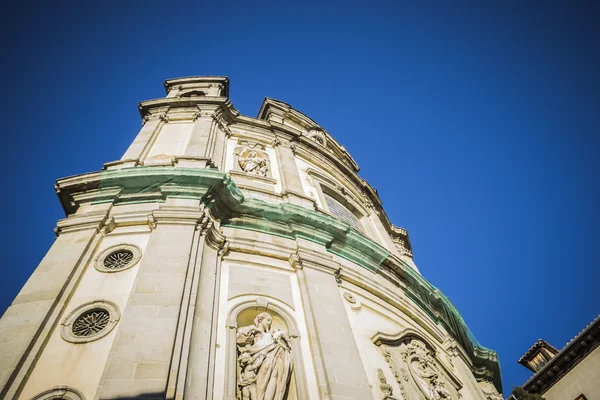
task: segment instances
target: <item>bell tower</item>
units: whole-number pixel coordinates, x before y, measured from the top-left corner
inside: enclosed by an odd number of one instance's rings
[[[241,115],[230,102],[228,77],[189,77],[165,81],[166,97],[142,102],[139,107],[143,125],[120,160],[105,163],[100,171],[59,179],[54,186],[66,216],[57,222],[55,242],[0,321],[0,399],[191,399],[264,400],[423,398],[501,399],[501,380],[497,353],[478,344],[453,304],[424,278],[415,265],[408,232],[390,222],[376,191],[358,175],[358,165],[332,135],[310,118],[282,101],[266,98],[256,118]]]

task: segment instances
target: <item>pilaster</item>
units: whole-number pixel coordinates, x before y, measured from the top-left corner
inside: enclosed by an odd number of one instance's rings
[[[119,325],[119,331],[111,350],[110,354],[97,395],[98,399],[109,399],[140,396],[147,398],[165,399],[174,347],[181,338],[177,335],[189,264],[193,260],[191,256],[197,223],[202,216],[202,212],[166,207],[152,212],[156,226],[150,237],[147,248],[142,259],[133,289]],[[132,378],[118,373],[125,368],[135,370]]]
[[[94,221],[87,219],[83,227],[72,224],[70,229],[56,230],[59,234],[51,248],[3,316],[0,320],[0,335],[3,339],[0,345],[0,398],[15,398],[21,389],[48,337],[57,324],[62,311],[68,299],[91,256],[100,238],[99,229],[104,220],[104,216],[97,216]]]
[[[312,199],[304,195],[304,191],[302,185],[300,176],[297,165],[295,161],[295,156],[293,150],[293,145],[283,143],[283,142],[278,139],[274,140],[274,146],[280,170],[280,175],[282,190],[282,194],[287,202],[308,208],[314,208],[314,203]]]
[[[339,267],[334,261],[310,249],[300,249],[290,260],[291,264],[296,268],[310,339],[312,355],[315,362],[317,380],[321,399],[346,399],[351,394],[353,400],[371,400],[372,396],[349,320],[344,307],[337,283]]]
[[[121,160],[139,160],[140,163],[146,157],[150,150],[150,149],[162,127],[168,120],[167,114],[160,114],[160,116],[155,116],[151,117],[147,115],[143,117],[143,124],[142,128],[123,156]]]
[[[209,153],[208,144],[212,127],[214,122],[211,117],[213,110],[208,113],[204,110],[199,109],[193,114],[192,119],[194,122],[190,139],[183,155],[191,157],[209,157]]]
[[[215,369],[217,322],[219,307],[218,303],[221,274],[221,263],[225,241],[218,231],[218,226],[214,223],[209,223],[209,228],[202,238],[202,246],[196,257],[199,271],[198,280],[194,285],[195,292],[191,300],[188,316],[191,317],[190,321],[189,340],[187,358],[182,359],[182,368],[176,396],[177,399],[204,399],[209,400],[213,398],[213,385]]]

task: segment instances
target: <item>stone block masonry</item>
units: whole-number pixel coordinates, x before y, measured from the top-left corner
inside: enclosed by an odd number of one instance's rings
[[[139,267],[140,269],[120,325],[119,332],[111,351],[103,379],[98,392],[98,399],[113,399],[119,397],[153,395],[164,398],[178,322],[178,311],[181,303],[194,232],[194,225],[181,225],[159,224],[151,235],[146,252]],[[124,371],[121,376],[116,371]]]

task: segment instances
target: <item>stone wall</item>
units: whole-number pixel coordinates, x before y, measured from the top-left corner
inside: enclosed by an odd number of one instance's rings
[[[404,390],[444,390],[444,386],[464,399],[483,400],[482,387],[472,373],[473,358],[451,333],[407,296],[407,270],[417,274],[406,232],[390,224],[375,190],[357,175],[358,167],[346,150],[315,122],[284,103],[266,98],[257,118],[241,117],[228,98],[228,79],[221,77],[197,77],[166,81],[167,97],[139,104],[144,125],[121,160],[105,164],[103,171],[59,180],[56,191],[69,217],[58,223],[58,239],[0,322],[0,385],[6,398],[29,399],[55,387],[68,387],[88,399],[144,398],[167,399],[235,399],[241,390],[239,337],[254,323],[250,317],[266,311],[285,332],[294,365],[288,399],[380,399],[389,394],[402,399]],[[404,387],[383,348],[404,349],[410,339],[424,344],[439,376],[421,381],[414,377],[411,388]],[[74,324],[88,314],[77,315],[78,307],[102,308],[102,303],[111,304],[99,318],[106,318],[96,337],[72,338]],[[123,270],[100,266],[102,254],[118,244],[139,250],[139,261]],[[323,199],[326,191],[356,216],[359,230],[338,219]],[[113,260],[117,265],[138,256],[122,252]]]
[[[564,376],[546,392],[542,395],[545,399],[550,400],[577,399],[579,395],[584,394],[588,400],[600,400],[600,383],[598,379],[598,371],[600,371],[600,347],[598,347],[585,358]]]

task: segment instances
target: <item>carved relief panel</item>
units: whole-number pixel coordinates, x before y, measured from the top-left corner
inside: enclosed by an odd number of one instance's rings
[[[436,360],[434,352],[421,339],[410,337],[392,345],[382,344],[381,349],[387,363],[400,387],[402,398],[406,400],[420,399],[425,400],[458,400],[460,387],[457,381],[451,377],[443,366]]]
[[[240,141],[234,151],[234,166],[235,170],[241,171],[249,174],[253,174],[262,177],[271,178],[271,169],[270,160],[264,145],[247,141]]]

